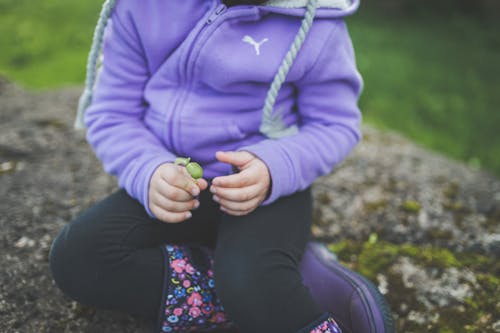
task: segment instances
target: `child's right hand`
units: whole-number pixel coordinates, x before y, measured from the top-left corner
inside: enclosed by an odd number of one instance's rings
[[[182,222],[188,219],[192,216],[190,211],[198,207],[200,202],[194,197],[199,195],[200,191],[205,190],[208,185],[207,181],[202,178],[195,180],[188,174],[184,167],[170,163],[166,163],[161,165],[156,169],[151,178],[148,195],[149,201],[149,208],[156,218],[167,223],[177,223]]]

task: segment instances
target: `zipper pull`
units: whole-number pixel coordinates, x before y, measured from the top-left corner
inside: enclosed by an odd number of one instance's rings
[[[227,8],[226,5],[222,4],[219,4],[214,11],[207,20],[206,24],[209,25],[213,23],[221,14],[225,12]]]

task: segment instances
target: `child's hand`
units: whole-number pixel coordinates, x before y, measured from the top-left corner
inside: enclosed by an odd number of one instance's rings
[[[220,204],[222,210],[229,214],[239,216],[248,214],[257,208],[265,199],[269,190],[270,184],[270,174],[264,162],[249,152],[242,151],[240,152],[216,152],[216,158],[221,162],[231,164],[241,171],[238,173],[214,178],[210,189],[214,196],[214,200]]]
[[[148,195],[149,199],[149,208],[154,215],[161,221],[169,223],[175,223],[182,222],[188,219],[192,216],[190,210],[197,208],[199,205],[199,201],[195,197],[208,186],[207,181],[202,178],[195,180],[190,176],[184,167],[170,163],[165,163],[158,167],[153,174],[150,183]]]

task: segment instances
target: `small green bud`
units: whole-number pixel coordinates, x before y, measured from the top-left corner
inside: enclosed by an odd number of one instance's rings
[[[201,166],[198,163],[194,162],[190,162],[190,158],[188,156],[187,158],[183,157],[179,157],[175,159],[174,164],[176,165],[180,165],[185,166],[188,173],[195,179],[197,179],[202,178],[203,174],[203,170]]]
[[[191,162],[186,165],[186,169],[191,176],[195,179],[197,179],[202,178],[203,174],[203,170],[201,166],[197,163],[195,162]]]
[[[179,157],[175,159],[174,164],[176,165],[180,165],[185,166],[190,162],[190,158]]]

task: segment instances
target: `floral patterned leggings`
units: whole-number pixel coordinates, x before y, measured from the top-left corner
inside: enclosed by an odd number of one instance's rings
[[[121,311],[157,320],[160,306],[164,303],[163,297],[165,264],[165,244],[179,244],[203,246],[214,250],[214,278],[218,296],[222,302],[227,315],[243,333],[250,332],[295,332],[322,315],[302,280],[298,266],[309,237],[312,212],[311,194],[309,189],[280,199],[272,204],[260,207],[246,216],[239,217],[223,214],[207,190],[200,195],[200,207],[194,211],[192,219],[176,224],[163,223],[148,216],[141,204],[132,198],[123,190],[119,190],[93,206],[63,228],[53,243],[50,258],[52,273],[57,285],[70,297],[84,304],[106,309]]]

